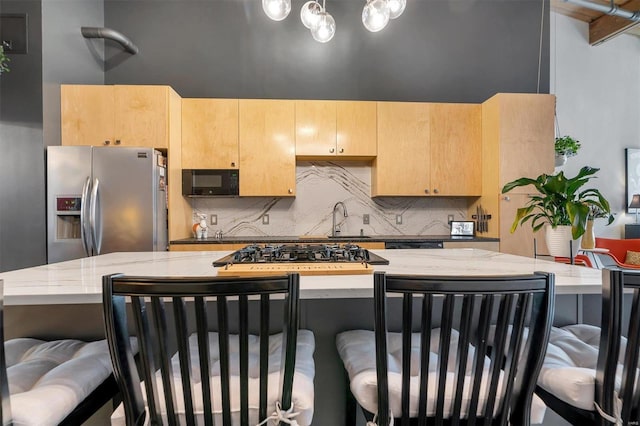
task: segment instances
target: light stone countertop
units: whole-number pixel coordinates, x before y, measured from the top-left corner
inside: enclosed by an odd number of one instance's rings
[[[213,261],[230,253],[230,251],[207,251],[177,252],[127,252],[109,254],[0,273],[0,279],[4,280],[4,305],[71,304],[101,303],[101,279],[104,274],[123,273],[128,275],[181,276],[216,275],[218,270],[211,265]],[[395,274],[472,275],[495,275],[528,274],[537,270],[556,273],[556,294],[597,294],[601,292],[602,271],[580,266],[576,266],[476,249],[421,249],[400,250],[370,250],[390,261],[390,265],[373,265],[373,269]],[[301,276],[301,298],[307,299],[322,298],[353,298],[373,296],[371,275]]]

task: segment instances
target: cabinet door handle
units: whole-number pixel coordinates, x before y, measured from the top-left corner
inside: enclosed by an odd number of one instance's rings
[[[231,162],[231,167],[235,167],[236,165],[236,163],[235,162]]]
[[[510,201],[510,197],[508,196],[504,196],[503,199],[505,201]]]
[[[115,143],[115,145],[120,145],[121,144],[121,140],[116,140]]]
[[[289,188],[288,191],[289,194],[292,194],[293,193],[293,189]]]
[[[338,151],[341,153],[344,153],[344,148],[342,148]]]
[[[429,189],[426,189],[424,190],[425,194],[429,194],[430,193]]]
[[[106,140],[102,143],[105,145],[109,145],[110,143],[110,141],[108,140]]]
[[[433,190],[434,194],[438,194],[439,192],[439,191],[437,188]]]
[[[333,149],[332,147],[329,151],[331,152],[329,153],[334,153],[335,151],[334,147]]]

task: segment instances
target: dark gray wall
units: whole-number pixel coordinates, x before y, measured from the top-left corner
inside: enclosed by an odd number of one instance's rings
[[[316,43],[299,21],[299,10],[304,0],[294,0],[290,17],[278,23],[265,17],[258,0],[187,0],[181,1],[107,0],[102,10],[102,0],[62,0],[54,2],[0,0],[1,13],[29,13],[29,50],[27,55],[11,55],[11,72],[0,76],[0,257],[0,271],[42,264],[46,260],[44,146],[59,143],[58,83],[102,83],[101,42],[84,40],[79,33],[80,26],[106,26],[122,32],[138,45],[141,53],[131,56],[112,43],[106,41],[105,84],[171,84],[183,97],[282,98],[480,102],[497,92],[549,92],[549,3],[535,0],[410,0],[405,13],[380,33],[368,33],[359,20],[364,1],[340,0],[327,2],[327,10],[337,19],[337,35],[327,44]],[[541,55],[539,64],[541,17],[545,17]]]
[[[88,42],[80,35],[80,25],[103,26],[104,6],[102,0],[76,0],[38,1],[12,1],[0,0],[0,13],[28,13],[28,53],[11,55],[10,72],[1,74],[0,83],[0,272],[46,263],[45,149],[45,145],[56,145],[60,142],[59,83],[84,83],[101,84],[105,81],[100,43]]]
[[[46,261],[45,250],[46,241],[45,226],[44,165],[42,128],[42,72],[41,1],[0,1],[0,13],[28,13],[28,54],[9,54],[11,71],[0,76],[0,271],[4,271],[41,264]]]
[[[80,29],[82,26],[97,27],[104,27],[104,4],[102,0],[58,0],[43,2],[42,7],[43,22],[42,29],[43,42],[42,67],[44,140],[45,146],[61,144],[60,124],[60,84],[68,83],[79,84],[104,84],[104,42],[100,39],[86,39],[82,37]]]
[[[305,0],[293,0],[291,15],[278,23],[265,17],[260,0],[156,1],[105,0],[105,25],[122,32],[140,48],[140,54],[131,56],[109,45],[110,60],[106,70],[106,84],[170,84],[184,97],[294,98],[468,102],[482,102],[497,92],[538,92],[538,72],[541,20],[544,15],[543,40],[539,91],[545,93],[549,91],[549,14],[547,1],[542,14],[542,0],[409,0],[404,14],[379,33],[369,33],[361,24],[361,14],[365,1],[345,0],[327,1],[326,8],[336,19],[337,31],[334,39],[325,44],[315,42],[300,22],[299,11]]]

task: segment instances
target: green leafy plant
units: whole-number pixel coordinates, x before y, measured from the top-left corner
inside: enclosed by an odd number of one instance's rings
[[[530,220],[534,231],[539,231],[546,223],[555,228],[562,225],[572,226],[572,235],[575,240],[584,234],[587,220],[592,214],[592,210],[597,208],[600,215],[609,219],[607,225],[613,222],[614,218],[610,211],[609,203],[598,190],[593,188],[581,189],[600,169],[584,166],[575,177],[567,178],[562,171],[554,175],[543,174],[535,178],[521,178],[508,183],[502,188],[502,193],[506,193],[518,187],[533,185],[539,194],[533,195],[524,207],[517,209],[516,216],[511,228],[511,232],[515,231],[518,225],[523,225]]]
[[[0,74],[4,72],[10,72],[9,68],[7,64],[10,60],[6,55],[4,52],[4,48],[0,43]]]
[[[601,209],[599,206],[595,205],[590,205],[589,219],[608,218],[609,218],[610,214]]]
[[[565,155],[568,157],[575,156],[580,148],[581,146],[580,142],[570,136],[565,136],[561,137],[556,137],[555,142],[555,151],[557,155]]]

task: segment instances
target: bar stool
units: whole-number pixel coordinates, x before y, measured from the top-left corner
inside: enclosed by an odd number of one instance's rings
[[[640,271],[604,268],[603,273],[601,327],[584,324],[576,324],[552,329],[546,356],[538,380],[536,392],[543,400],[547,406],[574,425],[638,424],[640,420],[640,390],[637,373],[640,354]],[[623,295],[625,291],[633,293],[630,309],[625,307]],[[623,327],[623,318],[629,317],[628,327]]]
[[[348,400],[361,406],[366,419],[380,426],[395,424],[487,424],[529,425],[532,414],[531,407],[537,374],[541,364],[549,333],[554,303],[554,274],[537,273],[532,275],[479,277],[465,276],[422,276],[392,275],[376,272],[374,276],[374,330],[348,330],[337,335],[336,340],[338,351],[348,374],[353,397]],[[387,304],[396,301],[402,305],[400,332],[388,332]],[[355,409],[348,410],[345,424],[355,426]],[[546,407],[541,403],[535,416],[539,423]]]
[[[69,339],[65,340],[47,341],[29,338],[17,338],[4,342],[3,297],[3,283],[0,279],[0,338],[4,343],[0,348],[0,390],[2,394],[2,406],[0,416],[4,424],[45,425],[78,425],[85,421],[119,392],[113,375],[106,340],[87,342]]]
[[[103,296],[106,332],[116,377],[123,396],[123,402],[112,415],[112,424],[142,425],[147,420],[149,424],[232,425],[296,424],[302,426],[311,425],[314,405],[314,336],[310,330],[298,330],[299,275],[237,278],[207,277],[138,277],[115,274],[103,277]],[[139,373],[129,343],[129,323],[135,329],[140,348]],[[281,320],[271,320],[271,312],[277,313]]]

